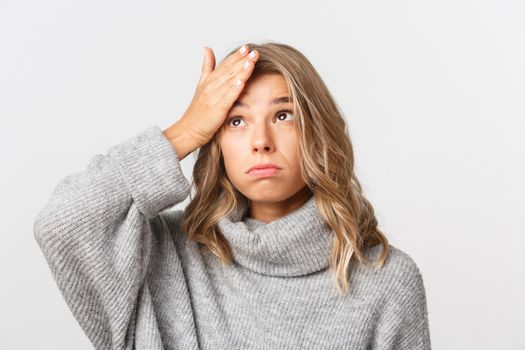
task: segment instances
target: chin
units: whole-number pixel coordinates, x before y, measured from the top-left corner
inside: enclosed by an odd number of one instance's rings
[[[266,203],[264,204],[273,203],[278,203],[286,200],[292,196],[294,194],[282,193],[278,193],[274,192],[263,195],[259,194],[250,195],[246,196],[250,201],[260,203]]]

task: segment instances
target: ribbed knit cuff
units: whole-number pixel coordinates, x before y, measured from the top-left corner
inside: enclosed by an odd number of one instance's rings
[[[160,212],[184,200],[190,193],[190,184],[184,175],[177,155],[172,145],[158,126],[153,126],[119,144],[111,147],[107,153],[111,161],[119,170],[129,191],[137,206],[146,217],[151,218],[155,216]]]

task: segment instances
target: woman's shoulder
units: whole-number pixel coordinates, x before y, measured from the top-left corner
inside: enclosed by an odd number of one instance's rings
[[[379,314],[376,326],[377,334],[382,334],[384,338],[379,340],[384,343],[394,344],[395,348],[418,348],[430,349],[430,342],[427,301],[423,278],[419,265],[410,254],[396,246],[389,244],[388,254],[383,266],[375,271],[371,269],[364,273],[365,281],[360,284],[359,292],[362,293],[364,299],[368,299],[375,310],[372,314]],[[383,250],[381,246],[370,248],[370,257],[380,257]]]
[[[180,224],[181,224],[184,212],[182,209],[169,209],[161,212],[161,213],[155,218],[164,225],[166,225],[170,230],[171,231],[180,231]]]
[[[179,253],[186,253],[194,254],[198,253],[198,244],[196,241],[190,240],[187,234],[183,231],[181,226],[184,214],[184,209],[170,209],[162,212],[156,217],[157,221],[157,224],[163,226],[162,229],[167,235],[170,240],[172,240]]]
[[[409,253],[398,247],[389,243],[387,256],[383,265],[377,270],[370,269],[371,273],[376,277],[375,280],[386,289],[394,288],[402,293],[411,290],[419,290],[424,289],[423,280],[423,275],[419,265]],[[384,248],[380,244],[370,248],[366,255],[373,263],[380,258]]]
[[[420,272],[419,267],[415,260],[409,253],[395,245],[388,243],[388,250],[384,265],[383,264],[384,271],[389,272],[389,273],[402,271],[409,272],[413,273]],[[383,251],[383,245],[378,244],[366,250],[366,255],[370,260],[374,261],[380,258]]]

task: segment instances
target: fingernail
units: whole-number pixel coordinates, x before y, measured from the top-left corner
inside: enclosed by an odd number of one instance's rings
[[[240,50],[240,53],[243,54],[247,51],[246,45],[243,45]]]

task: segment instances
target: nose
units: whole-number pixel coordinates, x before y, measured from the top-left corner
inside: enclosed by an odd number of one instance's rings
[[[259,153],[268,152],[273,152],[275,147],[273,142],[272,137],[265,126],[261,126],[254,132],[253,139],[253,152]]]

